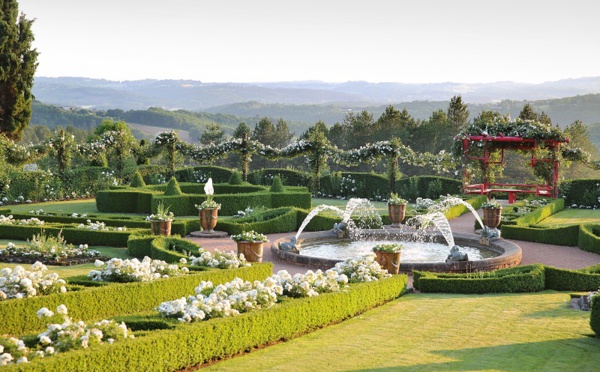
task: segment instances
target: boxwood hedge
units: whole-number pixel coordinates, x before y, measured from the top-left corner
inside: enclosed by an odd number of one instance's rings
[[[133,370],[154,371],[178,370],[240,353],[265,344],[295,337],[324,326],[342,321],[400,296],[406,289],[407,279],[406,275],[397,275],[392,278],[375,282],[353,284],[348,291],[323,294],[315,297],[298,299],[289,299],[270,308],[247,313],[232,317],[216,319],[192,324],[178,324],[174,328],[145,332],[134,339],[108,345],[100,345],[92,349],[72,351],[13,367],[31,371],[94,370],[111,371]],[[170,299],[178,298],[169,292]]]
[[[590,324],[593,331],[595,332],[596,336],[600,337],[600,296],[594,296],[592,299],[592,303],[590,320]]]

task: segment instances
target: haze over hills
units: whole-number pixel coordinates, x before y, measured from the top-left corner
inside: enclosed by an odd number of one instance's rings
[[[216,112],[216,107],[252,101],[262,104],[311,105],[335,104],[337,106],[373,106],[416,101],[446,101],[455,95],[460,94],[465,102],[474,104],[496,102],[507,99],[516,100],[543,100],[596,93],[600,93],[600,77],[594,77],[562,80],[537,84],[502,82],[479,84],[444,83],[428,84],[384,83],[353,82],[333,83],[314,81],[263,83],[206,83],[190,80],[157,80],[119,81],[73,77],[50,78],[46,77],[36,77],[33,92],[36,98],[42,102],[62,106],[88,107],[95,109],[144,109],[150,107],[161,107],[169,109],[181,109]]]

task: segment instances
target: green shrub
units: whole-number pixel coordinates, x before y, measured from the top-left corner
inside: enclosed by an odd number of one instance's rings
[[[266,234],[285,232],[290,232],[297,229],[297,209],[290,207],[283,207],[275,209],[271,209],[258,214],[252,218],[240,218],[225,220],[219,220],[216,229],[220,231],[224,231],[232,235],[239,234],[244,231],[254,230]]]
[[[600,253],[600,225],[589,225],[580,225],[579,227],[578,244],[577,242],[578,247],[584,250],[596,253]]]
[[[540,264],[522,266],[490,272],[486,272],[459,274],[450,274],[415,271],[413,273],[414,287],[422,292],[453,293],[475,294],[492,293],[509,293],[532,292],[541,291],[545,289],[545,283],[544,266]]]
[[[454,195],[462,193],[462,184],[460,180],[434,176],[419,176],[417,177],[404,178],[396,181],[396,192],[405,198],[413,202],[415,201],[417,197],[428,197],[432,199],[437,199],[441,195]]]
[[[167,196],[182,195],[182,192],[179,184],[175,177],[171,177],[166,187],[164,194]]]
[[[196,167],[190,167],[177,170],[175,173],[176,178],[181,182],[192,182],[203,183],[207,182],[209,178],[212,178],[214,183],[226,183],[230,178],[233,170],[228,168],[217,166],[198,166]]]
[[[140,173],[136,169],[136,171],[133,176],[131,183],[130,181],[130,186],[134,188],[136,188],[145,187],[146,185]]]
[[[566,205],[570,205],[597,206],[599,205],[598,199],[600,196],[600,179],[573,179],[571,180],[566,180],[561,183],[559,187],[559,195],[565,199]]]
[[[168,174],[169,170],[166,166],[152,165],[139,165],[137,169],[143,178],[146,184],[153,184],[159,175],[163,175]]]
[[[276,175],[280,176],[284,185],[289,186],[303,186],[305,187],[309,185],[309,174],[306,172],[280,168],[269,168],[267,169],[256,170],[249,173],[248,179],[252,181],[253,184],[267,185],[271,185],[273,179]]]
[[[272,192],[281,193],[285,191],[283,185],[283,184],[279,175],[278,175],[274,177],[273,180],[272,184],[270,188],[270,192]]]
[[[232,317],[217,319],[191,324],[178,324],[172,329],[164,329],[148,332],[144,336],[110,345],[101,345],[91,350],[77,350],[47,358],[39,359],[34,363],[25,365],[29,370],[49,371],[80,370],[82,365],[88,370],[121,371],[125,365],[128,370],[153,371],[178,370],[234,355],[259,346],[285,339],[296,337],[327,325],[337,323],[392,300],[406,291],[407,278],[405,275],[398,275],[389,279],[366,283],[353,284],[349,290],[338,293],[327,293],[314,297],[288,300],[271,308],[251,312]],[[152,318],[157,322],[162,321],[158,318]],[[156,328],[168,328],[163,325]],[[172,299],[178,296],[172,295]]]
[[[237,171],[232,172],[232,173],[228,183],[232,185],[241,185],[243,182],[241,174]]]
[[[600,296],[594,296],[592,299],[591,313],[590,320],[590,324],[592,329],[595,333],[597,337],[600,337]]]

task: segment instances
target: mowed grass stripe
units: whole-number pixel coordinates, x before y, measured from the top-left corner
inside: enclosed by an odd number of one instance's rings
[[[596,370],[600,364],[600,339],[590,337],[589,313],[567,309],[568,294],[548,291],[536,294],[472,295],[417,294],[409,295],[344,322],[295,339],[208,366],[208,370],[229,371],[277,370],[291,371],[334,370],[339,371],[388,369],[414,371],[474,370],[520,371],[537,370],[551,371],[578,370]]]

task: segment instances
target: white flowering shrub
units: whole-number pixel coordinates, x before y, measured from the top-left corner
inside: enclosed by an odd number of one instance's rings
[[[85,225],[83,224],[79,224],[76,228],[83,229],[99,231],[127,231],[127,227],[126,226],[122,227],[114,227],[108,226],[103,222],[96,221],[95,223],[91,222],[91,220],[87,220]]]
[[[327,270],[324,274],[320,269],[315,272],[310,270],[303,274],[298,273],[292,276],[285,270],[281,270],[275,275],[271,276],[283,289],[283,294],[290,297],[309,297],[316,296],[321,293],[338,292],[348,283],[348,277],[344,274],[334,270]]]
[[[59,278],[58,273],[47,273],[47,267],[40,262],[36,262],[32,266],[30,271],[25,270],[22,266],[17,266],[12,269],[8,268],[3,268],[0,272],[0,301],[15,298],[21,298],[45,295],[53,293],[66,293],[65,280]]]
[[[19,220],[15,220],[12,215],[7,216],[1,215],[0,216],[0,224],[11,225],[32,226],[40,226],[44,225],[44,221],[40,220],[37,218],[23,219]]]
[[[135,337],[123,322],[117,323],[113,320],[105,320],[89,325],[82,321],[73,322],[68,315],[68,308],[64,305],[59,305],[56,310],[58,314],[63,316],[63,324],[48,324],[46,331],[37,336],[36,350],[28,348],[22,340],[12,337],[0,337],[0,366],[13,364],[26,363],[33,359],[46,357],[73,349],[83,349],[105,342],[111,344],[116,341],[120,341]],[[44,316],[51,317],[55,314],[47,308],[41,308],[37,313],[38,319]]]
[[[218,249],[213,252],[202,252],[200,257],[191,256],[188,261],[193,266],[206,266],[224,269],[237,268],[251,265],[246,260],[243,254],[237,255],[237,253],[232,251],[226,252],[220,252]]]
[[[348,278],[349,282],[365,282],[376,281],[379,279],[391,277],[387,270],[381,268],[378,262],[375,260],[376,256],[375,253],[363,256],[359,256],[345,260],[344,262],[337,263],[333,269],[332,269],[340,274],[345,274]]]
[[[60,234],[56,237],[41,233],[33,236],[24,246],[19,247],[11,243],[8,244],[6,249],[0,251],[0,255],[15,257],[26,257],[32,259],[45,259],[58,261],[74,257],[95,257],[100,256],[100,252],[93,250],[89,250],[87,244],[82,244],[77,247],[67,243]]]
[[[176,318],[182,322],[194,322],[219,317],[226,317],[261,308],[268,308],[275,304],[278,296],[283,293],[283,289],[273,278],[267,278],[264,282],[257,281],[253,283],[237,278],[229,282],[214,287],[212,283],[203,281],[195,290],[196,296],[183,297],[177,300],[161,303],[157,309],[162,316]]]
[[[149,257],[146,257],[141,261],[136,258],[123,260],[124,259],[114,258],[105,263],[97,259],[95,262],[95,267],[102,267],[102,270],[92,270],[88,275],[92,280],[112,282],[129,282],[150,281],[162,278],[172,277],[186,274],[190,271],[185,267],[181,268],[175,264],[169,264],[164,261],[158,260],[153,260]]]

